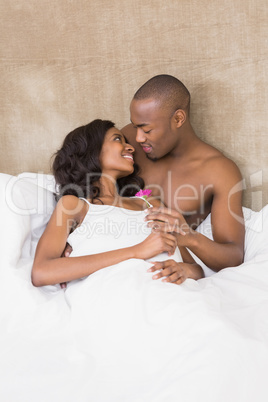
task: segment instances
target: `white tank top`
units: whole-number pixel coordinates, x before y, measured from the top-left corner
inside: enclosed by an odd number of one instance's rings
[[[147,213],[144,211],[131,210],[119,207],[109,205],[91,204],[88,200],[81,198],[90,206],[81,225],[74,230],[68,237],[67,242],[71,245],[73,250],[71,254],[71,257],[95,254],[122,248],[133,246],[143,241],[151,232],[151,228],[147,227],[147,223],[144,219]],[[153,261],[162,261],[171,258],[181,263],[182,259],[178,247],[175,254],[169,258],[166,252],[152,258]]]

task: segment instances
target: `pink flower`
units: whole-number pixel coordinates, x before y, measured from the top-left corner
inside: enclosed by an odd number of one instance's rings
[[[135,194],[135,196],[143,199],[146,203],[149,208],[151,206],[147,200],[146,201],[147,197],[148,196],[150,195],[152,191],[147,189],[143,190],[141,190]]]
[[[141,198],[149,196],[151,194],[152,190],[144,189],[146,190],[141,190],[134,195],[137,197],[141,197]]]

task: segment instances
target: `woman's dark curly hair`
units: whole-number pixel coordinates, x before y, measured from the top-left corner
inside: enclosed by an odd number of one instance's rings
[[[73,195],[86,198],[93,200],[98,198],[100,194],[99,181],[102,174],[99,157],[107,130],[116,126],[112,121],[96,119],[88,124],[77,128],[67,135],[60,150],[57,151],[54,157],[52,168],[55,179],[58,186],[57,199],[64,195]],[[135,163],[133,173],[125,177],[118,179],[116,183],[118,191],[121,196],[133,196],[140,189],[144,188],[144,182],[142,178],[138,176],[139,167]]]

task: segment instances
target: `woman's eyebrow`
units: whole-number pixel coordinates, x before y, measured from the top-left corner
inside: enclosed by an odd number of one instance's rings
[[[123,138],[123,135],[120,133],[115,133],[111,136],[113,137],[117,136],[118,137],[119,136]]]
[[[112,138],[117,137],[121,137],[121,139],[124,139],[126,143],[127,142],[128,142],[126,138],[123,134],[119,133],[114,133],[112,136]]]

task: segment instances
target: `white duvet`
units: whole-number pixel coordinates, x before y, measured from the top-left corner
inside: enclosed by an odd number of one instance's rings
[[[189,279],[180,286],[152,280],[145,268],[151,264],[140,260],[131,260],[99,271],[82,281],[72,282],[65,291],[58,286],[34,288],[30,280],[31,266],[36,244],[54,206],[53,197],[49,191],[43,189],[43,175],[36,177],[29,175],[23,179],[0,175],[0,184],[6,188],[6,195],[1,194],[2,228],[1,232],[0,299],[1,303],[0,318],[0,400],[4,402],[75,402],[171,402],[175,401],[190,402],[263,402],[268,400],[267,374],[268,366],[268,206],[258,213],[244,208],[246,227],[245,263],[238,267],[225,269],[214,275],[204,266],[207,277],[197,282]],[[210,223],[208,218],[198,230],[211,237]],[[49,184],[47,177],[45,187]]]

